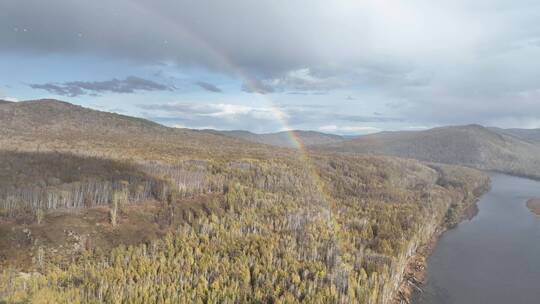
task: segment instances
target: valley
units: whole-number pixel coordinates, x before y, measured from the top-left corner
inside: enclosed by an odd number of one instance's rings
[[[312,146],[312,150],[345,153],[353,153],[386,155],[416,159],[424,161],[460,165],[489,171],[493,171],[536,179],[540,178],[540,144],[529,140],[525,140],[509,133],[519,134],[518,130],[506,131],[500,129],[496,131],[492,128],[488,128],[478,125],[469,125],[465,126],[457,126],[443,127],[420,131],[383,132],[364,136],[351,140],[330,144]],[[535,130],[522,130],[520,133],[534,134]]]
[[[492,188],[478,202],[479,212],[474,218],[459,225],[456,229],[450,230],[443,234],[427,262],[427,282],[422,288],[422,292],[417,292],[413,303],[423,304],[470,303],[489,303],[500,304],[513,302],[518,303],[535,303],[540,295],[537,285],[540,275],[540,264],[538,259],[540,248],[538,241],[540,234],[540,221],[537,216],[529,211],[526,205],[527,197],[540,195],[539,182],[522,178],[499,174],[491,174]]]
[[[7,303],[45,299],[59,303],[88,302],[162,302],[164,298],[179,302],[205,301],[232,302],[280,301],[293,302],[344,302],[387,303],[401,298],[399,290],[408,263],[420,247],[427,243],[438,230],[457,224],[462,215],[490,185],[487,175],[473,169],[382,156],[308,152],[256,144],[200,131],[169,128],[143,120],[91,110],[52,100],[43,100],[0,105],[2,141],[0,188],[0,253],[1,261],[0,298]]]
[[[0,304],[357,304],[539,304],[540,294],[540,58],[540,1],[466,1],[330,1],[312,0],[144,1],[0,0]]]

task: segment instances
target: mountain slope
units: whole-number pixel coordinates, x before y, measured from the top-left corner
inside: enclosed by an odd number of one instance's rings
[[[272,133],[258,134],[247,131],[238,130],[230,131],[221,131],[207,130],[214,133],[221,134],[227,136],[247,140],[253,142],[282,147],[297,148],[297,142],[300,142],[303,146],[334,143],[343,141],[346,139],[341,136],[333,134],[329,134],[313,131],[307,131],[297,130]]]
[[[83,154],[112,156],[120,158],[154,159],[171,160],[185,158],[195,154],[201,157],[207,156],[211,157],[217,154],[236,153],[264,153],[268,149],[237,139],[196,130],[169,128],[147,120],[111,113],[98,111],[56,100],[36,100],[4,104],[0,105],[0,145],[5,149],[14,149],[26,151],[35,151],[37,146],[43,151],[63,151]],[[241,144],[242,149],[236,149]]]
[[[411,255],[439,229],[459,222],[459,216],[487,187],[490,178],[476,170],[444,165],[424,164],[419,161],[380,156],[309,153],[254,143],[208,132],[169,128],[141,119],[91,110],[52,99],[0,105],[0,274],[0,303],[31,303],[45,300],[52,303],[76,303],[157,302],[190,303],[202,298],[212,302],[257,303],[277,302],[374,303],[402,302],[403,293],[398,291]]]
[[[519,129],[515,128],[509,129],[493,128],[489,128],[492,130],[500,134],[508,135],[511,136],[527,141],[534,143],[540,144],[540,129]]]
[[[355,153],[367,153],[387,155],[416,159],[426,161],[462,165],[480,169],[493,170],[514,174],[536,177],[540,177],[540,146],[509,135],[497,133],[490,129],[477,125],[470,125],[466,126],[444,127],[423,131],[386,132],[370,135],[344,142],[314,147],[315,150]]]

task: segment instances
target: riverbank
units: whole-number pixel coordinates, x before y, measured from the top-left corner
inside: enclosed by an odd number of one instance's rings
[[[451,229],[464,220],[471,220],[479,211],[477,204],[480,199],[490,188],[490,180],[488,183],[480,185],[474,192],[474,196],[462,202],[468,207],[462,209],[459,218],[458,223],[450,223],[444,222],[437,228],[428,242],[418,248],[415,254],[410,257],[404,272],[402,282],[394,299],[394,304],[410,304],[415,294],[423,292],[422,287],[426,281],[427,275],[427,260],[435,248],[439,239],[444,232]]]
[[[449,229],[438,239],[437,244],[427,261],[427,280],[422,286],[423,292],[413,295],[412,304],[487,303],[493,304],[524,303],[538,303],[540,292],[538,285],[540,278],[540,244],[537,240],[540,229],[539,217],[532,215],[526,204],[527,200],[540,197],[540,183],[533,180],[502,174],[491,174],[492,186],[489,192],[483,195],[478,203],[479,213],[472,220],[463,222],[455,229]],[[515,276],[500,275],[507,273],[519,273]]]
[[[540,198],[534,198],[527,201],[527,206],[530,211],[534,214],[540,216]]]

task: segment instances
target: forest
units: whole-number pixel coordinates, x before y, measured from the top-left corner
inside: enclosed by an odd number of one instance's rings
[[[79,208],[90,208],[102,205],[109,211],[108,225],[116,229],[123,224],[116,219],[124,204],[135,204],[150,199],[160,206],[153,219],[167,228],[164,237],[147,240],[143,243],[117,246],[109,251],[96,246],[84,246],[66,257],[50,256],[52,251],[45,242],[32,247],[33,270],[22,275],[15,267],[4,267],[1,277],[0,296],[7,303],[35,302],[40,303],[149,303],[237,303],[241,302],[264,303],[351,303],[389,303],[395,296],[408,258],[442,225],[455,225],[464,206],[469,205],[488,183],[487,178],[474,170],[437,165],[427,166],[415,161],[376,157],[312,156],[309,163],[292,159],[269,160],[241,159],[226,161],[183,161],[173,165],[151,163],[130,165],[115,161],[50,153],[3,153],[3,166],[16,165],[18,175],[3,182],[2,209],[5,217],[34,218],[29,227],[39,226],[56,207],[70,213]],[[213,197],[200,209],[185,209],[185,200],[209,195]]]
[[[488,175],[472,169],[389,157],[312,152],[273,147],[200,131],[168,128],[140,119],[91,110],[57,101],[45,100],[0,105],[0,303],[355,303],[399,303],[403,299],[400,291],[409,259],[438,232],[459,222],[463,214],[489,186]]]

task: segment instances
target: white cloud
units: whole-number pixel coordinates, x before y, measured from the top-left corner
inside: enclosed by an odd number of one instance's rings
[[[317,75],[309,68],[302,68],[300,69],[292,70],[288,72],[283,76],[279,78],[274,78],[262,81],[268,86],[277,91],[293,90],[296,91],[324,91],[343,87],[350,85],[350,81],[341,78],[334,75]]]
[[[249,115],[255,118],[266,120],[279,119],[278,113],[271,108],[265,107],[255,107],[242,105],[232,104],[225,104],[222,103],[218,104],[208,104],[203,106],[209,109],[214,109],[214,111],[210,113],[205,114],[205,112],[199,115],[205,116],[216,117],[233,118],[244,115]]]
[[[291,91],[320,91],[343,90],[368,106],[349,109],[350,102],[337,100],[335,95],[327,97],[324,102],[335,107],[334,112],[345,106],[351,115],[366,113],[365,108],[408,120],[407,124],[426,125],[476,123],[500,123],[518,125],[520,120],[532,120],[525,125],[535,126],[531,113],[540,113],[538,86],[540,75],[540,3],[536,0],[412,0],[404,2],[385,0],[345,0],[341,1],[311,0],[290,1],[283,3],[270,0],[188,1],[79,1],[49,0],[44,7],[41,0],[27,0],[23,6],[19,0],[2,0],[0,6],[0,53],[27,56],[58,54],[71,58],[89,55],[105,62],[103,58],[129,62],[138,67],[166,63],[188,75],[193,70],[212,74],[230,76],[237,83],[247,83],[243,90],[267,94]],[[231,120],[245,119],[244,126],[257,125],[275,118],[275,111],[258,104],[247,106],[214,103],[210,106],[190,107],[173,114],[169,111],[162,115],[175,115],[189,121],[188,113],[197,118],[228,120],[228,126],[240,126]],[[390,104],[400,100],[403,107],[383,108],[376,105]],[[345,121],[321,120],[342,129]],[[228,87],[216,82],[216,87],[205,85],[206,89],[217,91]],[[290,95],[283,103],[294,103],[301,95]],[[23,33],[12,29],[23,25],[29,31]],[[210,4],[213,8],[213,14],[207,10]]]
[[[425,130],[433,127],[424,126],[420,125],[417,126],[409,126],[405,127],[405,129],[410,130]]]
[[[283,112],[276,108],[260,106],[254,106],[226,103],[171,103],[167,104],[142,104],[137,106],[145,111],[141,116],[172,126],[185,126],[198,129],[220,129],[224,130],[243,129],[247,129],[259,132],[275,131],[283,127],[285,123],[283,119]]]
[[[530,117],[511,117],[489,121],[485,125],[492,126],[496,126],[506,128],[517,128],[532,129],[536,129],[540,128],[540,117],[528,116]]]
[[[7,101],[16,102],[20,101],[19,100],[19,99],[15,97],[11,97],[6,94],[5,92],[1,91],[0,92],[0,99]]]
[[[204,126],[200,126],[192,128],[194,129],[198,129],[202,130],[209,129],[220,130],[220,128],[216,128],[215,126],[211,125],[208,125]],[[181,129],[190,128],[186,126],[181,124],[175,124],[170,126],[173,128],[176,128]]]
[[[326,125],[319,127],[319,130],[323,132],[335,133],[342,134],[369,134],[376,133],[382,131],[381,129],[375,127],[367,126],[347,126],[329,125]]]
[[[235,104],[219,103],[208,103],[204,104],[192,103],[168,103],[170,104],[154,105],[156,104],[146,105],[139,105],[140,108],[158,113],[164,116],[174,117],[180,115],[188,115],[204,117],[228,119],[234,119],[243,116],[250,116],[257,119],[268,120],[278,120],[284,114],[277,109],[270,107],[258,107]]]

